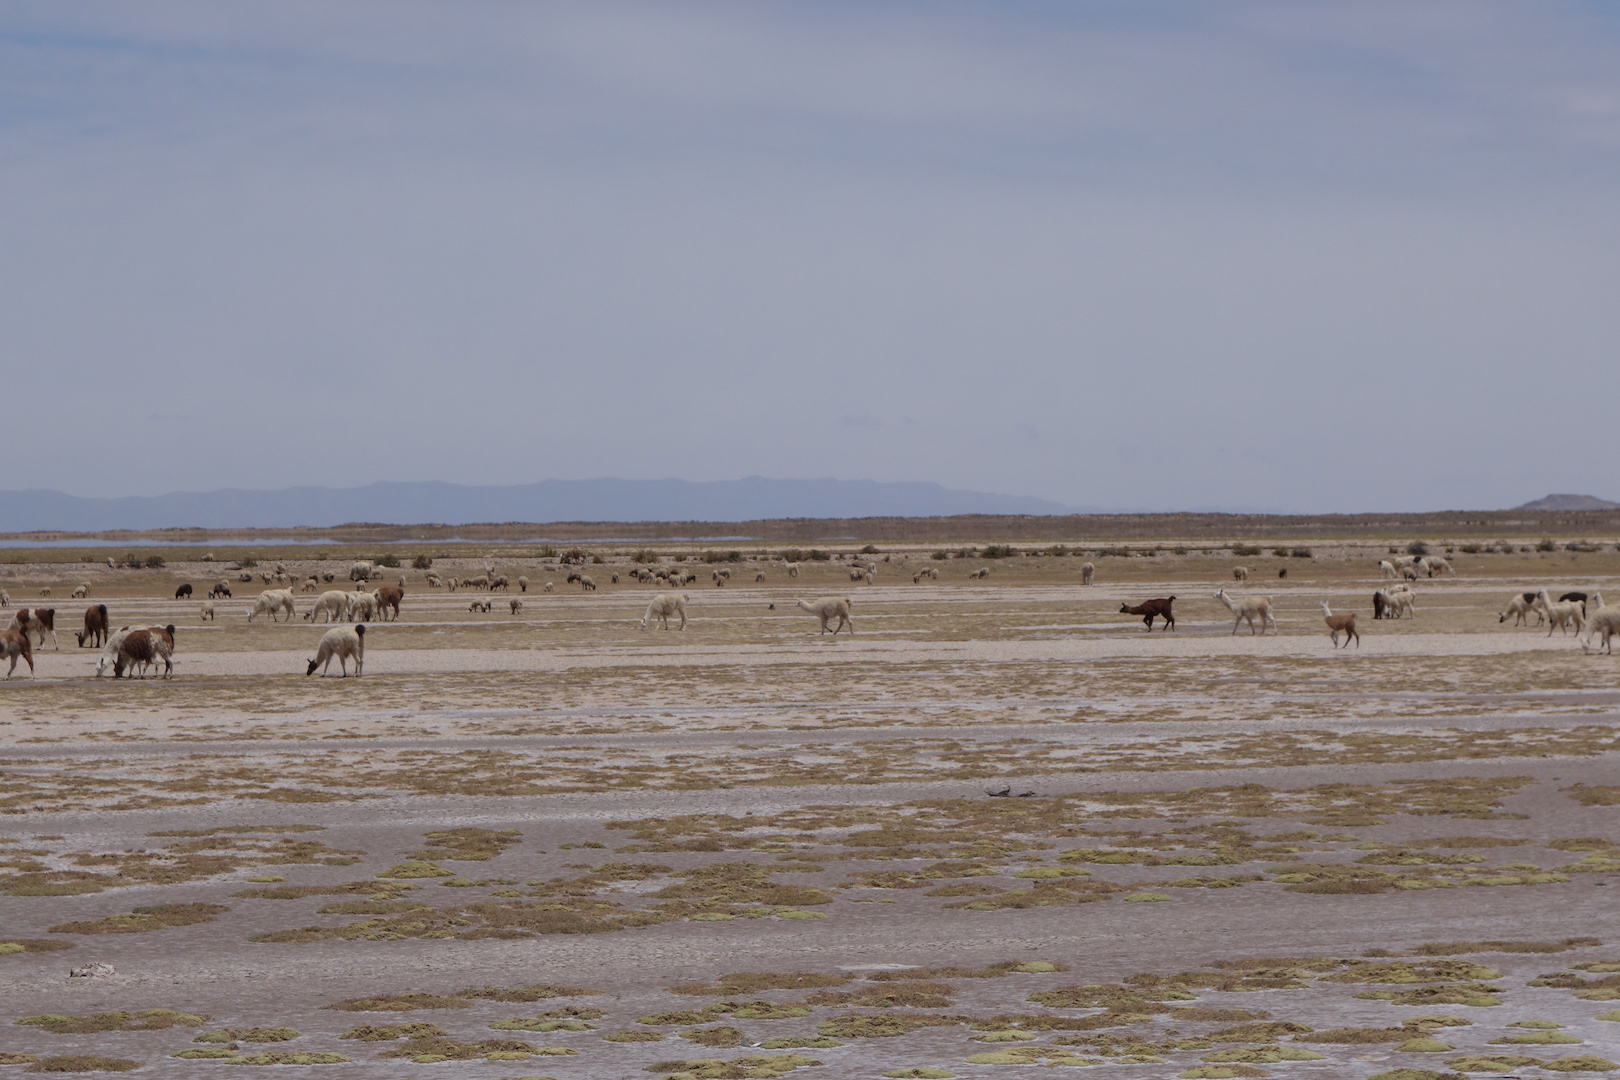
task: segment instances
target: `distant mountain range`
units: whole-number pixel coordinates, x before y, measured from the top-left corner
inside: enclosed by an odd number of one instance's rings
[[[616,479],[552,480],[516,486],[476,486],[437,482],[381,482],[354,488],[300,487],[269,491],[235,490],[113,498],[84,498],[50,490],[0,491],[0,533],[47,531],[80,532],[163,529],[325,528],[352,523],[421,524],[677,521],[723,522],[781,518],[927,517],[966,514],[1049,515],[1087,511],[1043,499],[949,489],[935,483],[824,479],[786,480],[754,476],[735,481],[633,480]]]
[[[1573,494],[1552,494],[1514,508],[1520,510],[1561,512],[1574,511],[1620,509],[1620,504],[1589,495]]]

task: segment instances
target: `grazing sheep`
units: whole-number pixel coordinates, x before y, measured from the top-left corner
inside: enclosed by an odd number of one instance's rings
[[[312,575],[303,581],[300,587],[300,592],[314,592],[320,589],[320,582],[318,576]]]
[[[1455,578],[1456,573],[1449,560],[1439,556],[1430,556],[1422,560],[1427,575],[1430,579],[1448,573]]]
[[[88,607],[84,613],[83,630],[76,633],[78,646],[83,648],[89,640],[94,647],[101,647],[105,642],[109,629],[108,609],[104,603]]]
[[[8,658],[10,663],[6,677],[8,681],[14,673],[19,658],[25,660],[28,665],[30,676],[36,677],[32,654],[32,647],[28,635],[24,632],[12,628],[0,632],[0,658]]]
[[[491,592],[499,590],[505,591],[509,591],[509,583],[508,578],[503,575],[494,577],[490,580],[489,587]]]
[[[200,607],[200,615],[201,621],[215,621],[215,608],[212,602],[204,601]]]
[[[800,600],[795,603],[797,607],[818,617],[820,624],[820,633],[827,633],[829,621],[836,617],[839,624],[832,631],[834,638],[840,629],[847,626],[850,633],[854,633],[853,623],[850,617],[851,602],[848,598],[832,597],[824,597],[813,601]]]
[[[1326,624],[1330,630],[1330,636],[1335,648],[1338,648],[1338,635],[1343,632],[1346,636],[1344,648],[1348,648],[1351,638],[1355,639],[1358,650],[1360,640],[1356,625],[1356,617],[1353,612],[1347,615],[1335,616],[1325,600],[1321,604]]]
[[[938,569],[930,567],[923,570],[922,573],[930,577],[931,580],[936,581],[939,579],[940,573]]]
[[[330,659],[339,658],[342,677],[347,677],[347,661],[352,658],[356,665],[355,677],[360,677],[363,669],[364,645],[366,626],[362,624],[351,627],[335,627],[325,632],[320,640],[316,657],[308,662],[306,676],[313,675],[320,666],[324,677],[329,674]]]
[[[1421,576],[1421,572],[1415,562],[1402,565],[1397,568],[1399,573],[1400,577],[1406,580],[1416,580]]]
[[[1400,576],[1396,566],[1391,562],[1387,560],[1380,560],[1378,564],[1382,578],[1395,579]]]
[[[491,602],[485,601],[475,600],[470,603],[469,612],[479,612],[488,613],[492,608]]]
[[[784,563],[787,573],[790,578],[796,578],[800,576],[800,571],[799,564],[795,562],[789,562],[785,561]]]
[[[273,622],[278,621],[278,614],[285,613],[290,621],[296,614],[294,597],[290,590],[279,589],[262,591],[257,598],[254,607],[248,614],[248,620],[252,622],[256,615],[267,613],[271,614]]]
[[[849,580],[853,582],[861,582],[866,576],[866,571],[862,568],[857,567],[848,569]]]
[[[1538,626],[1545,620],[1536,603],[1536,593],[1516,593],[1509,600],[1506,611],[1499,613],[1499,623],[1505,622],[1510,616],[1515,617],[1515,626],[1528,624],[1527,616],[1532,612],[1536,614]]]
[[[349,581],[368,581],[376,568],[374,563],[369,560],[360,560],[353,562],[348,572]]]
[[[663,593],[655,596],[649,604],[639,624],[641,630],[647,630],[652,621],[657,620],[661,629],[667,630],[669,617],[673,615],[679,615],[680,623],[677,629],[684,630],[687,622],[685,603],[691,599],[686,594],[671,593]]]
[[[89,583],[81,583],[72,592],[72,598],[77,599],[87,598],[90,587]]]
[[[330,571],[323,571],[321,575],[323,583],[331,584],[335,579],[335,574]]]
[[[54,627],[55,609],[30,608],[20,608],[12,618],[9,628],[18,630],[28,634],[38,634],[38,646],[43,648],[46,633],[50,633],[53,649],[60,649]]]
[[[487,575],[480,575],[479,577],[463,579],[461,583],[461,588],[485,589],[489,588],[490,580]]]
[[[1578,639],[1585,628],[1585,613],[1583,604],[1575,601],[1552,602],[1546,590],[1542,590],[1538,595],[1542,608],[1547,614],[1549,625],[1548,636],[1550,637],[1555,628],[1568,632],[1566,627],[1573,627]]]
[[[52,590],[50,586],[40,588],[38,595],[41,597],[48,597],[52,596]]]
[[[1288,569],[1285,567],[1278,569],[1278,579],[1285,579],[1288,574]]]
[[[3,590],[0,590],[0,608],[5,608],[10,606],[10,598],[8,593]]]
[[[335,623],[347,617],[350,593],[342,590],[327,590],[318,597],[304,616],[305,620],[314,623],[320,621],[320,615],[325,614],[327,623]]]
[[[521,576],[517,579],[521,592],[527,592],[529,580],[526,576]]]
[[[247,572],[243,572],[238,575],[238,582],[243,583],[251,583],[253,580],[253,575]]]
[[[554,586],[553,582],[547,581],[543,587],[543,591],[547,593],[553,592]]]
[[[610,584],[617,585],[620,581],[620,576],[617,572],[610,574]]]
[[[597,585],[591,577],[584,575],[579,575],[579,583],[583,591],[597,591]]]
[[[1093,578],[1095,571],[1095,566],[1092,562],[1088,561],[1082,564],[1081,569],[1082,584],[1088,586],[1092,584]]]
[[[260,572],[259,576],[263,584],[269,585],[276,581],[276,577],[268,573]]]
[[[228,582],[220,581],[212,588],[208,594],[209,599],[231,598],[233,594]]]
[[[508,601],[510,608],[511,614],[516,615],[522,610],[523,606],[522,600],[517,598],[512,598]]]
[[[184,583],[176,588],[174,595],[175,600],[189,599],[193,594],[193,586],[189,583]]]
[[[404,589],[400,586],[385,586],[380,587],[374,594],[377,608],[377,619],[389,621],[396,621],[399,615],[399,608],[404,596]],[[392,618],[387,614],[392,611]]]
[[[430,588],[439,588],[443,587],[443,581],[438,574],[430,572],[425,575],[427,583]],[[520,579],[520,583],[522,583],[526,590],[526,579]]]
[[[1167,598],[1148,599],[1136,606],[1122,605],[1119,612],[1142,616],[1148,632],[1152,631],[1154,618],[1162,618],[1165,624],[1163,628],[1167,631],[1175,629],[1175,618],[1172,605],[1176,597],[1173,595]]]
[[[990,567],[982,567],[968,574],[970,579],[983,579],[987,578],[990,572]]]
[[[1233,568],[1233,576],[1235,581],[1242,582],[1247,581],[1249,576],[1249,571],[1246,567],[1238,566]]]

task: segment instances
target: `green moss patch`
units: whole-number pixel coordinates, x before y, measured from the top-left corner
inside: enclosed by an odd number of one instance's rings
[[[1541,1063],[1541,1068],[1551,1071],[1564,1072],[1604,1072],[1620,1070],[1620,1064],[1594,1055],[1580,1055],[1562,1057]]]
[[[1570,1045],[1582,1043],[1581,1039],[1568,1033],[1553,1031],[1537,1031],[1505,1036],[1490,1040],[1491,1045]]]
[[[1454,1046],[1436,1039],[1425,1037],[1409,1039],[1396,1045],[1394,1049],[1400,1052],[1417,1053],[1429,1053],[1446,1052],[1454,1050]]]
[[[680,1038],[713,1048],[731,1048],[742,1045],[745,1040],[744,1033],[738,1028],[728,1025],[719,1025],[712,1027],[690,1029],[680,1033]]]
[[[1325,1055],[1295,1047],[1265,1047],[1222,1050],[1204,1055],[1200,1060],[1211,1063],[1273,1064],[1286,1061],[1300,1061],[1323,1060]]]
[[[1511,1072],[1515,1069],[1542,1064],[1542,1059],[1532,1057],[1515,1055],[1469,1055],[1448,1060],[1446,1064],[1459,1072],[1466,1073],[1479,1072],[1488,1073]]]
[[[499,855],[506,847],[520,842],[521,833],[517,828],[495,831],[479,828],[466,827],[425,833],[429,850],[410,853],[412,859],[428,862],[437,859],[453,861],[486,861]]]
[[[875,1038],[899,1036],[927,1028],[959,1025],[965,1023],[965,1018],[938,1014],[908,1014],[872,1015],[848,1014],[820,1022],[817,1029],[820,1035],[833,1038]]]
[[[623,1043],[663,1041],[665,1037],[661,1033],[636,1031],[619,1031],[606,1034],[601,1037],[606,1041]]]
[[[1234,1080],[1234,1078],[1243,1078],[1264,1077],[1268,1075],[1264,1070],[1246,1064],[1233,1064],[1229,1065],[1207,1065],[1191,1068],[1176,1075],[1184,1080]]]
[[[799,1054],[781,1055],[751,1055],[728,1060],[706,1059],[657,1063],[648,1070],[666,1074],[666,1080],[767,1080],[785,1075],[798,1068],[822,1065],[822,1061]]]
[[[433,1023],[419,1022],[395,1026],[363,1025],[351,1029],[339,1037],[345,1040],[374,1041],[390,1041],[408,1038],[426,1038],[446,1036],[448,1032]]]

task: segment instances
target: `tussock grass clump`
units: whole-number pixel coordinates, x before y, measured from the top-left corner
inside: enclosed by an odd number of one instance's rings
[[[1255,1020],[1269,1020],[1271,1013],[1261,1010],[1252,1010],[1237,1008],[1222,1008],[1191,1006],[1170,1009],[1165,1018],[1172,1022],[1221,1022],[1226,1023]]]
[[[946,1070],[932,1067],[912,1067],[889,1070],[881,1075],[892,1080],[951,1080],[957,1075]]]
[[[377,876],[381,878],[412,879],[448,877],[455,877],[454,873],[430,862],[419,860],[411,860],[397,864]]]
[[[1410,1068],[1399,1068],[1374,1074],[1367,1080],[1462,1080],[1461,1074],[1424,1069]]]
[[[441,1037],[448,1034],[444,1029],[435,1024],[422,1022],[402,1025],[386,1026],[364,1025],[352,1028],[338,1037],[345,1040],[374,1041],[391,1041],[408,1038],[422,1038]]]
[[[34,1061],[26,1071],[32,1073],[126,1072],[142,1067],[143,1062],[127,1059],[102,1057],[89,1055],[46,1056]]]
[[[38,1060],[35,1056],[21,1053],[12,1053],[0,1052],[0,1065],[13,1065],[28,1064]]]
[[[1415,955],[1440,956],[1479,952],[1522,953],[1556,953],[1578,948],[1597,946],[1603,944],[1599,939],[1590,937],[1575,937],[1556,942],[1516,941],[1490,941],[1430,943],[1419,946],[1412,950]]]
[[[74,947],[73,943],[48,939],[13,939],[9,940],[0,940],[0,955],[11,955],[29,952],[46,952],[70,949]]]
[[[1243,1024],[1215,1031],[1206,1037],[1214,1042],[1274,1042],[1283,1036],[1304,1036],[1315,1030],[1307,1025],[1285,1021],[1269,1021]],[[1184,1010],[1174,1010],[1172,1015],[1179,1015]]]
[[[668,988],[671,993],[686,995],[719,996],[745,995],[774,990],[794,990],[817,989],[842,985],[852,981],[851,976],[841,974],[745,972],[725,974],[714,984],[687,984]]]
[[[330,1052],[276,1051],[248,1054],[240,1054],[234,1050],[224,1049],[202,1050],[198,1049],[178,1052],[170,1056],[185,1059],[204,1059],[215,1060],[223,1064],[272,1066],[291,1065],[322,1065],[351,1063],[352,1059],[344,1055]]]
[[[771,879],[772,868],[749,862],[712,864],[683,871],[678,875],[683,881],[669,885],[653,894],[660,899],[687,902],[661,905],[662,909],[679,915],[699,910],[703,904],[760,904],[785,907],[800,907],[831,903],[833,895],[812,886],[778,884]]]
[[[1205,1065],[1186,1070],[1176,1075],[1183,1080],[1234,1080],[1234,1078],[1245,1078],[1264,1077],[1268,1075],[1263,1069],[1244,1064],[1231,1064],[1227,1065]]]
[[[506,847],[518,843],[522,833],[516,829],[495,830],[467,827],[425,833],[429,850],[409,854],[412,859],[430,862],[437,859],[456,861],[486,861],[500,855]]]
[[[888,986],[869,986],[850,991],[821,991],[805,997],[806,1004],[818,1006],[829,1005],[874,1008],[940,1008],[950,1006],[956,989],[945,983],[921,981]]]
[[[932,1027],[955,1026],[965,1023],[967,1018],[940,1014],[895,1014],[875,1016],[856,1014],[848,1014],[821,1022],[817,1029],[820,1035],[833,1038],[875,1038],[899,1036]]]
[[[1338,983],[1409,983],[1498,979],[1502,975],[1490,968],[1464,961],[1433,960],[1412,962],[1406,961],[1363,962],[1352,963],[1345,971],[1327,976],[1323,981]]]
[[[1608,1072],[1620,1069],[1620,1064],[1595,1055],[1579,1055],[1562,1057],[1541,1063],[1540,1067],[1548,1071],[1563,1072]]]
[[[120,883],[105,875],[86,872],[65,870],[18,874],[0,878],[0,894],[17,897],[33,897],[83,895],[98,892]]]
[[[421,1064],[458,1060],[522,1060],[533,1055],[573,1055],[579,1052],[565,1048],[538,1048],[528,1042],[510,1039],[492,1039],[471,1043],[462,1043],[450,1037],[441,1037],[411,1038],[403,1046],[386,1051],[382,1057],[402,1057]]]
[[[439,1009],[467,1009],[471,1004],[464,995],[447,996],[418,992],[387,994],[344,1000],[322,1007],[327,1010],[354,1012],[400,1012]]]
[[[883,982],[965,978],[1000,978],[1016,973],[1038,974],[1063,972],[1070,969],[1067,965],[1045,961],[1003,961],[980,968],[971,968],[951,966],[881,971],[868,973],[865,977],[868,981]]]
[[[301,1037],[301,1033],[292,1027],[256,1027],[252,1028],[226,1029],[207,1033],[197,1036],[193,1041],[199,1043],[226,1043],[235,1041],[261,1043],[285,1042]]]
[[[1395,1050],[1399,1052],[1418,1053],[1435,1053],[1452,1051],[1456,1048],[1451,1044],[1425,1036],[1412,1038],[1396,1045]]]
[[[1042,1047],[1020,1046],[982,1054],[971,1055],[965,1060],[972,1064],[1007,1065],[1084,1066],[1104,1064],[1102,1059],[1083,1057],[1065,1049],[1057,1047]]]
[[[1412,1037],[1412,1030],[1405,1027],[1377,1028],[1364,1027],[1343,1027],[1302,1034],[1296,1037],[1298,1041],[1321,1043],[1352,1044],[1371,1044],[1403,1041]]]
[[[279,885],[270,887],[246,889],[232,894],[235,898],[278,900],[292,900],[324,895],[366,894],[387,895],[418,888],[417,886],[385,881],[358,881],[334,885]]]
[[[1561,790],[1567,795],[1584,806],[1620,806],[1620,786],[1588,785],[1581,782]]]
[[[814,1037],[808,1036],[790,1036],[770,1039],[761,1042],[759,1046],[764,1049],[813,1048],[821,1049],[834,1048],[845,1045],[841,1040],[823,1036]]]
[[[660,1033],[625,1030],[606,1034],[601,1037],[606,1041],[623,1043],[663,1041],[665,1037]]]
[[[1491,1045],[1569,1045],[1580,1044],[1583,1040],[1573,1035],[1558,1031],[1534,1031],[1500,1037],[1490,1040]]]
[[[646,1067],[648,1072],[665,1073],[668,1080],[768,1080],[785,1075],[798,1068],[823,1065],[820,1060],[797,1054],[781,1055],[750,1055],[728,1060],[706,1059],[657,1063]]]
[[[1464,1073],[1478,1072],[1493,1073],[1511,1072],[1519,1068],[1543,1064],[1542,1059],[1518,1055],[1469,1055],[1448,1060],[1445,1064],[1458,1071]]]
[[[1200,1060],[1209,1063],[1227,1063],[1272,1064],[1287,1061],[1301,1061],[1324,1060],[1324,1055],[1311,1051],[1295,1047],[1264,1047],[1221,1050],[1204,1055]]]
[[[56,1014],[41,1014],[20,1018],[14,1022],[19,1025],[37,1027],[55,1034],[85,1034],[118,1031],[141,1031],[160,1030],[176,1027],[198,1027],[206,1022],[207,1016],[181,1012],[176,1010],[158,1008],[132,1012],[113,1012],[80,1016]]]
[[[525,987],[477,987],[464,989],[456,992],[455,997],[491,1000],[501,1002],[531,1002],[558,998],[596,995],[600,993],[583,987],[548,984],[539,984]],[[603,1015],[603,1011],[592,1009],[595,1016]],[[593,1018],[584,1016],[583,1009],[577,1014],[583,1018]]]
[[[1501,1005],[1500,989],[1486,984],[1456,984],[1450,985],[1423,987],[1404,992],[1377,990],[1364,991],[1354,996],[1363,999],[1388,1001],[1394,1004],[1418,1006],[1451,1005],[1471,1007],[1489,1007]]]
[[[1031,889],[1013,890],[962,902],[944,905],[948,908],[977,911],[1018,910],[1040,907],[1078,905],[1102,900],[1114,894],[1124,892],[1124,888],[1111,882],[1082,879],[1066,879],[1053,881],[1038,881]]]

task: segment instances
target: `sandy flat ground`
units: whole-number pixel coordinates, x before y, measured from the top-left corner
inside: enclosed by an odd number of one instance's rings
[[[1394,1068],[1479,1071],[1553,1077],[1583,1055],[1620,1061],[1620,979],[1620,904],[1618,660],[1584,651],[1571,637],[1497,622],[1505,596],[1560,575],[1526,572],[1420,583],[1416,619],[1373,623],[1365,600],[1378,581],[1329,566],[1258,584],[1277,599],[1277,631],[1236,635],[1211,594],[1223,581],[1181,565],[1086,589],[1056,570],[998,568],[990,584],[839,583],[830,568],[802,581],[692,588],[687,631],[639,630],[642,588],[523,594],[523,611],[467,612],[472,596],[409,588],[401,621],[371,626],[362,679],[303,676],[323,627],[247,620],[245,599],[219,604],[212,624],[159,588],[107,590],[115,624],[176,623],[178,674],[172,681],[94,679],[95,650],[78,650],[59,615],[60,649],[37,653],[38,677],[0,688],[0,951],[2,1019],[176,1009],[185,1016],[141,1020],[0,1026],[0,1054],[126,1058],[148,1075],[202,1078],[260,1053],[341,1055],[347,1062],[290,1057],[277,1074],[352,1077],[874,1076],[922,1066],[964,1077],[1018,1075],[1043,1063],[1134,1079],[1242,1066],[1234,1075],[1365,1078]],[[792,600],[832,592],[854,597],[855,636],[823,637]],[[1175,593],[1178,631],[1146,633],[1118,604]],[[1317,603],[1362,615],[1362,647],[1333,651]],[[1620,568],[1601,561],[1562,578],[1620,594]],[[415,1023],[438,1026],[369,1041],[344,1034]],[[253,1028],[294,1028],[282,1042],[250,1042]],[[1564,1033],[1560,1042],[1502,1043],[1540,1030]],[[68,979],[67,970],[95,962],[114,974]],[[365,1012],[328,1006],[389,995]]]

